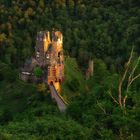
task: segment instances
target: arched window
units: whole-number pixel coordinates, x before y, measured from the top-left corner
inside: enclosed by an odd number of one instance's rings
[[[60,57],[60,52],[58,52],[58,57]]]
[[[51,80],[50,85],[53,85],[53,81],[52,82]]]

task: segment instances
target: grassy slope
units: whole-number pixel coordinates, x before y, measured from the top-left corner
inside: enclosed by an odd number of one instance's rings
[[[69,102],[71,101],[71,99],[78,95],[79,95],[84,92],[85,88],[85,82],[84,77],[82,73],[77,64],[76,60],[73,58],[68,57],[66,58],[65,59],[65,81],[62,85],[62,94],[65,99]],[[73,87],[74,85],[74,89],[70,87]],[[76,83],[74,82],[77,81]]]

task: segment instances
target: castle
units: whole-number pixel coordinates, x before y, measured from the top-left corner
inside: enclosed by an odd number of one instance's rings
[[[41,31],[37,33],[35,51],[35,56],[30,59],[26,61],[22,69],[21,70],[21,79],[25,81],[39,81],[44,82],[49,85],[49,84],[58,82],[60,83],[64,81],[64,64],[63,45],[63,37],[61,32],[59,31],[52,31],[51,33],[48,31]],[[43,75],[40,77],[39,78],[35,76],[34,71],[34,70],[37,66],[43,70]]]

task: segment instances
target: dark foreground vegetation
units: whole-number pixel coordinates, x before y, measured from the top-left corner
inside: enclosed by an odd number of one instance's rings
[[[25,139],[34,140],[81,140],[120,140],[140,140],[140,134],[140,73],[140,29],[140,0],[23,0],[1,0],[0,3],[0,140],[20,140]],[[63,97],[70,103],[65,114],[61,114],[51,99],[49,92],[40,90],[38,91],[35,85],[22,82],[18,77],[19,72],[18,70],[23,64],[26,59],[32,56],[34,49],[36,37],[36,32],[42,30],[51,29],[58,29],[63,33],[64,39],[64,47],[66,59],[65,64],[65,72],[66,80],[62,87]],[[84,73],[90,59],[94,59],[94,70],[93,77],[85,81]]]

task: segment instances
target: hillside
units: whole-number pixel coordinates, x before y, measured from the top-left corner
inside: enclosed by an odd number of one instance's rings
[[[37,86],[32,84],[26,83],[20,80],[19,77],[13,77],[15,78],[13,83],[9,82],[4,77],[5,72],[4,70],[8,70],[9,74],[14,72],[8,66],[3,63],[0,64],[5,69],[0,71],[0,73],[3,78],[0,82],[0,97],[1,101],[0,106],[0,125],[1,123],[0,132],[0,139],[22,139],[43,139],[41,138],[48,139],[73,139],[77,139],[78,137],[82,139],[87,139],[90,135],[88,128],[84,127],[75,121],[69,118],[65,114],[61,114],[58,109],[56,104],[52,100],[49,93],[46,92],[44,93],[37,91]],[[74,77],[75,72],[77,74],[76,78],[78,83],[81,84],[82,75],[80,71],[77,66],[75,59],[67,58],[66,61],[66,80],[63,86],[64,94],[67,100],[71,99],[71,93],[74,96],[79,95],[76,88],[72,89],[66,84],[72,84],[71,81]],[[76,90],[77,92],[73,91]],[[80,93],[80,87],[79,90]]]
[[[85,92],[85,77],[82,72],[78,66],[76,62],[76,59],[68,57],[66,57],[65,60],[65,80],[63,84],[62,85],[62,94],[64,98],[67,98],[65,99],[69,101],[67,102],[71,102],[72,99],[76,96],[80,96],[83,92],[84,90]]]
[[[140,0],[23,0],[0,0],[0,140],[20,140],[24,139],[31,140],[78,140],[140,140],[140,62],[140,7]],[[69,104],[65,113],[60,113],[55,102],[52,101],[49,91],[41,85],[37,85],[32,83],[24,82],[19,78],[20,69],[26,60],[34,56],[35,46],[37,31],[47,31],[58,30],[63,34],[63,44],[65,59],[65,80],[61,87],[62,95]],[[85,79],[85,74],[88,67],[89,60],[93,60],[94,64],[93,76]]]

